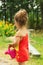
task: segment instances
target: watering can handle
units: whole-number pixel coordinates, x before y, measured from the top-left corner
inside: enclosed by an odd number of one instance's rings
[[[9,47],[8,45],[8,49],[10,52],[10,48],[13,46]]]
[[[10,50],[10,48],[8,47],[9,52]]]
[[[12,47],[8,47],[9,52],[10,50],[10,48]]]
[[[9,51],[12,46],[11,45],[11,44],[9,44],[8,49]]]

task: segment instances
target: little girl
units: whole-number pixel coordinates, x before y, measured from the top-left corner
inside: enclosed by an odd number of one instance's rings
[[[28,19],[28,15],[25,9],[22,9],[20,10],[16,13],[14,17],[15,25],[17,27],[18,31],[16,32],[13,44],[9,44],[9,48],[10,47],[16,48],[14,47],[18,46],[18,50],[16,50],[16,57],[15,57],[19,65],[25,65],[25,62],[29,60],[29,54],[28,41],[28,32],[26,26],[27,21]]]

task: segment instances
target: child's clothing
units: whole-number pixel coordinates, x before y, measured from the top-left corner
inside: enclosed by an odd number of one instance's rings
[[[23,36],[22,39],[23,40],[20,40],[19,45],[19,49],[20,50],[16,51],[16,57],[15,57],[18,62],[23,62],[28,60],[29,59],[29,55],[28,42],[28,34],[25,35],[27,36]],[[18,35],[17,37],[19,37]]]
[[[9,51],[8,49],[7,54],[9,54],[10,55],[12,59],[16,58],[17,62],[23,62],[29,60],[29,54],[28,41],[28,34],[25,35],[27,36],[22,36],[22,38],[19,43],[19,47],[18,48],[20,49],[16,50],[18,49],[12,50]],[[18,37],[20,36],[15,36]],[[16,54],[16,55],[15,56],[15,54]]]

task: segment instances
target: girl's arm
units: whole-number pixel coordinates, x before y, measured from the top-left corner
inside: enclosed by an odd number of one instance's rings
[[[14,38],[13,44],[9,44],[9,47],[13,47],[13,48],[17,46],[19,43],[21,39],[20,33],[18,32],[17,32]]]

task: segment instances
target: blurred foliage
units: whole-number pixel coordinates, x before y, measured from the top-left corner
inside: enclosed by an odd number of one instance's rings
[[[41,29],[42,18],[41,17],[39,13],[38,18],[37,17],[37,12],[34,11],[34,13],[32,12],[29,13],[29,24],[30,28],[35,29]]]
[[[5,24],[5,22],[4,19],[3,21],[0,21],[0,36],[11,36],[15,35],[16,32],[15,27],[11,22],[10,24],[7,20]]]
[[[2,6],[0,8],[1,12],[0,10],[0,18],[1,20],[5,19],[6,22],[6,20],[9,21],[11,23],[15,22],[14,21],[13,18],[14,20],[14,16],[17,11],[21,9],[26,9],[26,11],[27,11],[29,16],[28,23],[28,28],[41,29],[43,29],[43,0],[2,0]],[[30,21],[30,22],[29,23],[29,21]]]

